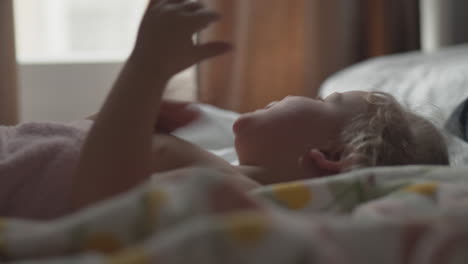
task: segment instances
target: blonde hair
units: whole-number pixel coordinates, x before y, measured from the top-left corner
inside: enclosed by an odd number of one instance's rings
[[[407,110],[390,94],[379,92],[370,92],[365,98],[369,105],[369,111],[356,117],[348,124],[345,127],[341,134],[342,147],[343,146],[340,159],[345,161],[345,167],[342,171],[346,171],[366,167],[420,164],[449,165],[447,146],[446,146],[443,136],[431,122],[418,115]]]

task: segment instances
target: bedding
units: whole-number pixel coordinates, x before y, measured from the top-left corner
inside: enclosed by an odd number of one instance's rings
[[[85,139],[87,132],[92,124],[91,120],[80,120],[66,124],[54,122],[29,122],[14,126],[0,126],[0,175],[1,179],[0,190],[0,215],[39,219],[51,219],[65,215],[71,211],[66,198],[70,191],[73,172],[79,157],[80,149]]]
[[[203,113],[200,119],[185,127],[179,129],[173,132],[174,135],[197,145],[221,157],[232,164],[237,166],[238,162],[237,155],[234,146],[234,134],[232,130],[232,126],[236,119],[238,118],[239,114],[234,112],[223,110],[209,105],[199,104],[200,109]]]
[[[221,172],[205,169],[194,169],[187,171],[176,181],[163,181],[156,178],[120,196],[52,222],[32,222],[15,219],[0,219],[0,259],[14,263],[299,263],[466,263],[468,259],[468,168],[465,164],[466,143],[454,137],[451,142],[451,159],[461,161],[454,167],[408,166],[381,168],[371,168],[325,178],[265,186],[248,193],[242,193],[224,177]],[[468,46],[460,46],[434,54],[412,53],[374,59],[342,71],[328,80],[323,86],[322,95],[337,91],[377,89],[390,92],[442,125],[468,93],[466,88],[468,72]],[[238,114],[203,105],[202,109],[206,114],[202,120],[173,133],[220,155],[231,163],[236,164],[231,127]],[[432,105],[424,110],[421,105]]]
[[[74,215],[47,223],[37,223],[10,219],[0,220],[0,256],[15,263],[244,263],[441,263],[466,263],[468,240],[468,180],[465,169],[443,167],[414,166],[410,167],[369,169],[352,172],[335,177],[267,186],[246,194],[238,190],[219,172],[207,169],[194,169],[176,182],[162,182],[157,179],[138,187],[126,194],[84,210]]]

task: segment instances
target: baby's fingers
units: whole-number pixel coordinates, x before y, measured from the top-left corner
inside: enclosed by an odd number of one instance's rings
[[[150,0],[148,4],[147,10],[148,9],[149,9],[157,5],[158,4],[159,4],[164,0]]]
[[[184,12],[191,13],[195,12],[196,11],[200,10],[204,8],[204,5],[202,3],[198,2],[185,2],[181,7],[181,8]]]
[[[209,43],[208,43],[196,46],[197,56],[197,61],[201,61],[207,59],[221,55],[231,50],[232,50],[232,45],[228,43],[224,42],[211,42]]]
[[[187,21],[190,26],[190,29],[191,33],[195,33],[202,30],[212,23],[217,21],[222,17],[217,13],[204,8],[201,8],[194,12],[192,12],[186,13]]]

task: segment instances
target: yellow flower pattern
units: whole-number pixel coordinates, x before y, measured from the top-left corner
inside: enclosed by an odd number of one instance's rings
[[[403,189],[405,190],[402,191],[419,194],[427,196],[431,196],[435,194],[438,188],[439,184],[435,182],[425,182],[427,183],[414,184],[409,186]]]
[[[159,189],[154,190],[147,193],[145,201],[146,201],[148,208],[147,213],[149,222],[155,224],[158,216],[158,212],[160,208],[161,207],[166,203],[167,199],[166,193]]]
[[[276,185],[272,187],[272,193],[275,198],[286,205],[289,209],[296,210],[300,210],[306,207],[313,199],[313,195],[309,187],[301,183],[295,182],[297,183],[289,183]]]
[[[113,234],[109,232],[96,232],[88,235],[85,239],[83,246],[83,250],[89,250],[107,254],[114,253],[119,250],[123,247],[122,242]]]
[[[265,236],[268,232],[270,224],[267,218],[258,214],[252,213],[238,213],[233,215],[227,216],[224,222],[224,229],[228,237],[234,241],[239,243],[244,246],[251,246],[255,244],[260,242]]]
[[[146,252],[143,248],[130,248],[109,258],[107,262],[105,263],[110,264],[147,264],[151,263],[151,258]]]

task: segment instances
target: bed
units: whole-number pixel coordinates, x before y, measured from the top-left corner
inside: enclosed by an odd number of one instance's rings
[[[407,107],[413,111],[424,116],[433,122],[438,127],[443,128],[449,117],[460,103],[468,97],[468,45],[456,46],[433,53],[412,52],[398,55],[388,56],[371,59],[348,68],[334,75],[325,81],[320,90],[320,95],[324,97],[334,92],[343,92],[355,90],[371,91],[376,90],[390,93],[396,97]],[[231,128],[238,115],[233,112],[227,111],[207,105],[200,105],[206,115],[202,120],[188,127],[175,132],[176,135],[199,145],[214,152],[233,164],[237,162],[233,146],[234,138]],[[465,143],[446,133],[447,138],[451,152],[451,161],[453,165],[462,165],[468,161],[465,156]]]
[[[157,181],[144,184],[127,193],[56,221],[44,223],[6,219],[0,220],[0,256],[15,263],[308,263],[465,263],[468,259],[468,190],[467,143],[447,134],[453,167],[418,166],[371,168],[325,178],[266,186],[245,194],[224,180],[221,172],[205,169],[195,169],[181,181],[163,184]],[[447,119],[459,103],[468,96],[468,46],[458,46],[430,54],[416,52],[373,59],[351,67],[329,78],[320,90],[323,95],[351,90],[370,90],[377,89],[390,92],[443,128]],[[205,115],[200,121],[177,131],[175,135],[195,143],[235,164],[237,160],[233,146],[232,125],[238,114],[206,105],[201,105]]]

